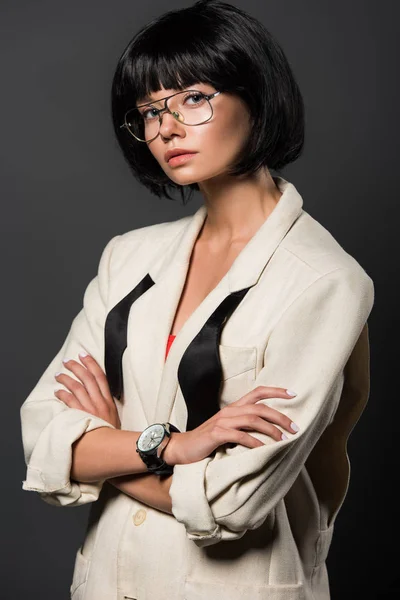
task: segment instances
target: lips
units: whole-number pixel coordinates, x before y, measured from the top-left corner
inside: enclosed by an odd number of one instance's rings
[[[189,150],[181,148],[175,148],[168,150],[165,154],[165,161],[167,162],[172,158],[176,156],[184,155],[185,154],[193,154],[197,152],[193,150]]]
[[[185,164],[193,159],[195,155],[195,153],[185,153],[187,154],[182,154],[171,157],[169,161],[168,160],[168,165],[172,168]]]

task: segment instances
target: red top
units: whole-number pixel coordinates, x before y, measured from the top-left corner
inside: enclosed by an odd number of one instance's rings
[[[176,336],[177,335],[172,335],[170,334],[168,339],[166,352],[165,359],[167,358],[168,354],[168,353],[173,342]]]

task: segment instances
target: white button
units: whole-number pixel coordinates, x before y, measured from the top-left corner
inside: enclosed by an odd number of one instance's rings
[[[141,525],[144,521],[146,518],[146,514],[147,514],[145,509],[139,509],[133,516],[133,521],[136,526]]]

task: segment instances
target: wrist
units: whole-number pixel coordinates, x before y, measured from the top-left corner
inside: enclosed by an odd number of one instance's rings
[[[167,444],[163,450],[161,454],[161,457],[168,465],[173,466],[176,464],[176,459],[174,455],[174,450],[175,446],[174,442],[176,442],[176,436],[179,435],[177,432],[171,432],[169,440]]]

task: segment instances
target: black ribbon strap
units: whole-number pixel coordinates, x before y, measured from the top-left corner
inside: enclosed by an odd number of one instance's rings
[[[130,309],[133,303],[155,283],[148,273],[133,290],[123,298],[111,309],[106,318],[105,325],[105,370],[110,389],[112,396],[120,400],[122,395],[123,388],[122,357],[127,345],[127,326]]]
[[[181,359],[178,370],[178,379],[188,410],[188,420],[186,430],[192,430],[213,416],[220,409],[218,400],[222,377],[222,371],[219,353],[219,344],[222,328],[226,321],[241,301],[250,288],[245,289],[232,293],[223,300],[188,346]]]

